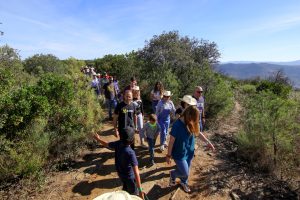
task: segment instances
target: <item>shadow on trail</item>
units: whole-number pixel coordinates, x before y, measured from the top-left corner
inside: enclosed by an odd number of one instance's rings
[[[222,161],[220,164],[214,165],[209,169],[204,170],[203,168],[197,167],[195,172],[198,176],[195,181],[197,183],[192,187],[192,197],[197,197],[197,194],[202,193],[207,196],[211,195],[218,192],[230,193],[234,193],[239,196],[240,199],[254,200],[259,199],[282,199],[297,200],[299,197],[296,192],[291,190],[286,182],[277,179],[273,176],[259,169],[255,170],[249,166],[247,162],[239,158],[237,154],[237,145],[231,136],[222,134],[215,133],[211,139],[214,144],[215,144],[218,151],[216,155],[217,158]]]
[[[118,187],[122,185],[120,180],[118,179],[120,178],[112,178],[110,179],[105,179],[91,182],[85,181],[83,181],[79,183],[73,187],[72,192],[81,194],[82,196],[86,196],[90,195],[92,190],[97,188],[101,188],[112,189]]]
[[[155,200],[160,198],[169,194],[176,189],[178,188],[176,187],[169,187],[163,188],[159,185],[155,184],[148,193],[147,196],[150,200]]]

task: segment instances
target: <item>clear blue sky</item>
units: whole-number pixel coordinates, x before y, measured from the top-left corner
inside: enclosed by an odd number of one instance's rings
[[[0,45],[7,44],[12,47],[20,50],[22,59],[37,53],[51,53],[62,59],[72,56],[81,59],[92,59],[101,57],[107,54],[115,54],[124,53],[143,48],[145,41],[151,39],[154,35],[158,35],[165,31],[178,30],[180,34],[216,42],[222,55],[220,61],[291,61],[300,59],[300,0],[191,0],[187,1],[177,0],[121,0],[117,1],[113,0],[36,0],[1,0],[0,5],[0,30],[5,32],[0,38]]]

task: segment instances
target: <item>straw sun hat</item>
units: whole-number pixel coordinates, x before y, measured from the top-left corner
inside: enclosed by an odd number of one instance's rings
[[[193,106],[197,105],[197,102],[195,98],[194,98],[190,95],[184,95],[184,97],[183,98],[179,98],[180,100],[188,104],[188,105],[192,105]]]
[[[169,97],[172,96],[171,91],[164,91],[163,96]]]
[[[134,195],[131,195],[125,191],[115,191],[113,192],[105,193],[93,199],[94,200],[143,200],[139,197]]]

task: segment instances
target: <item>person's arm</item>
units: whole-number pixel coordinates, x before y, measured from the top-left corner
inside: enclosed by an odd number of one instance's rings
[[[96,133],[94,135],[95,140],[96,140],[100,143],[102,144],[100,145],[104,145],[103,146],[108,148],[108,142],[105,141],[101,139],[99,135]]]
[[[174,138],[171,134],[170,136],[169,142],[168,146],[168,149],[166,157],[166,162],[169,164],[171,164],[171,157],[174,141],[175,143],[175,136]]]
[[[141,112],[143,116],[144,119],[144,112],[143,103],[141,99]]]
[[[160,113],[161,112],[162,106],[163,105],[161,101],[159,101],[157,105],[156,112],[157,113],[155,113],[158,118]]]
[[[204,125],[205,123],[205,115],[204,108],[203,106],[202,115],[202,121]]]
[[[161,129],[159,124],[157,122],[157,131],[154,138],[156,140],[158,136],[159,134],[160,136]]]
[[[140,198],[144,199],[143,190],[142,192],[143,188],[142,190],[140,175],[139,170],[137,165],[135,165],[134,167],[133,165],[133,169],[135,176],[136,182],[139,193]]]
[[[174,118],[175,116],[176,109],[173,102],[172,101],[170,102],[172,107],[171,110],[171,112]]]
[[[117,137],[119,137],[118,127],[118,123],[117,125],[118,121],[118,114],[115,114],[114,112],[113,117],[113,121],[114,129],[114,133],[115,137],[119,138]]]
[[[215,149],[214,145],[210,142],[210,140],[206,138],[204,134],[201,132],[200,132],[199,136],[201,140],[205,142],[206,144],[207,142],[207,146],[212,149],[213,152]]]
[[[150,100],[153,101],[154,97],[154,93],[155,92],[151,91],[150,96]]]

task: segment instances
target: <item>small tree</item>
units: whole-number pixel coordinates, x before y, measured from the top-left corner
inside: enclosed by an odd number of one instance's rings
[[[60,60],[55,56],[51,54],[43,55],[45,54],[37,54],[33,56],[28,58],[24,61],[24,67],[27,72],[31,74],[37,75],[49,72],[63,73],[63,66]]]

